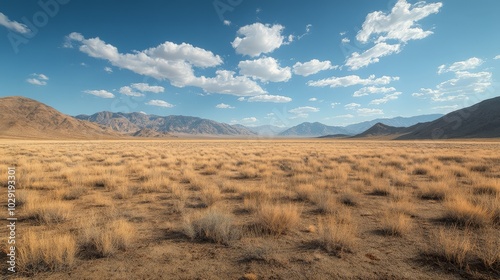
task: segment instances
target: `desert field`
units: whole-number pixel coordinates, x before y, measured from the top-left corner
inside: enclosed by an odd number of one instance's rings
[[[2,188],[0,233],[2,240],[1,277],[48,279],[465,279],[498,279],[500,275],[500,141],[379,141],[357,140],[268,140],[170,139],[166,140],[118,141],[18,141],[0,140],[0,181]],[[8,169],[15,165],[16,275],[8,271],[9,236],[7,204]]]

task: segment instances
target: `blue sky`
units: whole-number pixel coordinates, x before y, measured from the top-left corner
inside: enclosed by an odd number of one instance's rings
[[[307,121],[317,121],[330,125],[344,125],[377,118],[449,112],[499,95],[500,39],[498,35],[500,2],[495,0],[468,1],[462,0],[421,1],[403,0],[378,1],[368,0],[338,1],[261,1],[239,0],[115,1],[51,0],[31,1],[21,0],[0,2],[0,96],[20,95],[38,100],[70,115],[91,114],[99,111],[134,112],[162,115],[191,115],[234,124],[291,126]]]

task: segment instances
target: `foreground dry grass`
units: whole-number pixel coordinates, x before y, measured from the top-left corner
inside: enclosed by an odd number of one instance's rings
[[[0,182],[5,183],[7,166],[16,165],[18,180],[17,200],[19,217],[18,228],[18,277],[90,279],[325,279],[348,278],[373,279],[444,279],[467,278],[494,279],[500,276],[500,142],[399,142],[307,140],[196,140],[170,140],[166,141],[38,142],[0,142]],[[7,275],[5,254],[1,254],[2,277]],[[0,235],[7,237],[7,227],[1,226]]]

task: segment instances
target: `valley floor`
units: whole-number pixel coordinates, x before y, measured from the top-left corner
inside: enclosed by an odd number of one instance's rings
[[[48,279],[467,279],[499,279],[500,272],[500,142],[496,141],[367,141],[345,140],[224,140],[218,139],[196,140],[169,139],[136,141],[19,141],[0,140],[0,183],[3,187],[0,217],[4,224],[0,228],[3,252],[0,259],[1,277]],[[7,171],[9,166],[16,166],[16,275],[7,272],[8,235],[7,220]]]

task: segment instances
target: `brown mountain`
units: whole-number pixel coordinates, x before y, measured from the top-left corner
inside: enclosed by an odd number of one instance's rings
[[[79,120],[61,113],[53,108],[34,100],[23,97],[16,96],[0,98],[0,138],[34,139],[102,139],[119,137],[119,134],[111,130],[89,122]]]
[[[392,136],[403,133],[408,129],[404,127],[395,127],[383,124],[384,123],[377,123],[367,130],[355,136],[352,137],[355,138],[374,137],[391,136]]]
[[[416,139],[440,139],[463,138],[493,138],[500,137],[500,96],[494,98],[485,100],[472,106],[452,112],[432,122],[418,124],[412,127],[410,132],[396,138],[397,140]]]
[[[146,129],[152,130],[160,133],[202,135],[214,135],[235,136],[242,135],[247,136],[257,134],[244,127],[235,126],[206,119],[196,117],[182,116],[164,116],[150,115],[139,113],[122,113],[100,112],[90,116],[88,115],[80,115],[76,116],[77,119],[89,121],[108,126],[117,131],[123,133],[135,133],[141,130]]]

